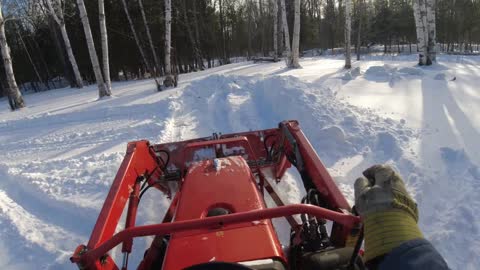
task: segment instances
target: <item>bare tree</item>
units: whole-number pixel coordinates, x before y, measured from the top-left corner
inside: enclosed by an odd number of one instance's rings
[[[222,50],[223,64],[228,64],[229,62],[229,57],[227,54],[226,34],[225,26],[224,9],[222,0],[218,0],[219,6],[219,19],[221,35]],[[166,0],[164,1],[167,2],[167,1],[170,3],[171,0]]]
[[[252,43],[252,38],[254,35],[254,30],[253,32],[254,26],[254,21],[253,23],[254,13],[253,4],[252,0],[247,0],[247,6],[246,11],[248,15],[247,16],[247,30],[248,34],[247,35],[248,57],[249,61],[253,56]]]
[[[176,85],[175,79],[172,75],[171,56],[171,19],[172,21],[171,12],[171,0],[165,0],[165,61],[165,72],[166,76],[164,82],[164,86],[168,87],[172,87]]]
[[[193,22],[195,33],[196,45],[198,49],[198,53],[200,57],[200,60],[199,58],[200,63],[197,63],[197,64],[201,70],[205,70],[205,66],[202,55],[203,55],[201,48],[202,48],[200,37],[199,22],[200,22],[197,17],[197,7],[198,1],[192,1],[193,17]]]
[[[108,92],[111,92],[111,81],[110,76],[109,59],[108,38],[106,24],[106,18],[104,4],[104,0],[98,0],[99,8],[100,35],[101,35],[102,58],[103,66],[103,73],[105,81],[106,89],[107,87]]]
[[[428,39],[427,40],[427,65],[429,65],[433,62],[436,61],[436,4],[437,0],[426,0],[427,24]]]
[[[66,29],[63,9],[64,5],[61,0],[54,0],[55,6],[52,4],[52,0],[45,0],[49,10],[50,15],[51,15],[59,27],[65,45],[65,49],[67,53],[68,58],[73,70],[76,85],[79,89],[83,87],[83,81],[73,52],[68,34]]]
[[[17,85],[12,65],[12,60],[10,54],[10,50],[6,39],[5,28],[5,22],[8,21],[4,19],[2,9],[2,4],[0,1],[0,46],[4,68],[6,73],[6,78],[8,86],[7,92],[11,108],[13,110],[19,109],[25,107],[24,101],[21,93]]]
[[[292,51],[289,62],[288,66],[292,68],[301,68],[300,64],[299,63],[299,52],[300,30],[300,0],[295,0],[294,3],[294,27],[292,43]]]
[[[282,19],[282,29],[284,36],[284,43],[287,59],[290,58],[291,49],[290,44],[290,40],[288,24],[287,19],[286,9],[285,0],[279,0],[281,1],[281,5],[282,15],[281,13]]]
[[[351,66],[351,26],[352,4],[351,0],[345,0],[345,28],[344,32],[345,36],[345,68],[350,70]]]
[[[92,66],[97,84],[99,92],[99,97],[109,96],[112,94],[109,90],[105,85],[100,66],[97,54],[95,50],[94,40],[93,39],[89,22],[86,9],[83,0],[77,0],[77,3],[81,20],[86,38],[89,53]]]
[[[416,28],[417,38],[417,46],[419,54],[419,65],[423,65],[427,64],[427,45],[428,37],[426,11],[425,0],[414,0],[413,3],[414,15]]]
[[[273,19],[274,17],[273,25],[274,29],[273,34],[274,60],[276,61],[278,57],[278,0],[273,0]]]
[[[357,7],[358,21],[357,36],[356,49],[357,61],[361,60],[360,59],[361,45],[362,31],[362,27],[365,11],[365,0],[358,0],[357,3]]]
[[[147,59],[142,46],[136,30],[135,28],[129,12],[128,7],[126,0],[121,0],[122,2],[123,7],[133,35],[135,41],[143,62],[148,71],[153,75],[155,74],[154,73]],[[154,76],[155,84],[156,82],[157,89],[160,89],[160,85],[156,77]]]
[[[18,35],[20,43],[24,50],[31,65],[37,78],[39,82],[41,82],[43,81],[36,66],[28,49],[24,41],[22,34],[18,28],[19,27],[16,27],[16,31]],[[48,83],[46,83],[45,84],[48,88]]]
[[[193,31],[189,21],[190,21],[187,12],[187,1],[183,0],[182,3],[183,14],[185,26],[187,31],[190,42],[192,45],[194,59],[196,60],[197,64],[197,66],[201,69],[203,69],[203,61],[199,47],[196,39],[195,39]],[[195,5],[195,1],[191,4]]]
[[[143,21],[150,47],[151,51],[153,57],[156,70],[155,75],[158,76],[160,72],[160,67],[158,59],[155,48],[153,44],[153,41],[148,23],[146,17],[143,5],[143,0],[138,0],[139,5]]]

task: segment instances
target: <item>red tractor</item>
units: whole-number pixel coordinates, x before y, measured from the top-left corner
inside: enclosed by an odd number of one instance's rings
[[[349,205],[322,163],[296,121],[284,121],[279,124],[278,128],[224,135],[218,134],[208,137],[179,142],[152,145],[147,141],[129,142],[126,154],[109,192],[87,245],[78,246],[70,260],[81,269],[127,269],[134,237],[154,236],[151,246],[146,250],[142,262],[135,268],[140,270],[155,269],[171,270],[186,269],[192,270],[221,269],[229,270],[254,269],[260,270],[313,269],[363,269],[363,263],[359,254],[363,235],[359,217],[354,215]],[[135,222],[137,211],[142,197],[152,186],[171,199],[171,204],[160,224],[138,226]],[[297,204],[286,205],[272,187],[292,165],[299,171],[307,195]],[[271,218],[286,218],[291,227],[289,247],[282,247],[272,222]],[[120,243],[123,254],[122,266],[117,266],[108,252]],[[116,227],[128,201],[124,230],[115,233]],[[269,195],[278,207],[267,208],[264,197]]]

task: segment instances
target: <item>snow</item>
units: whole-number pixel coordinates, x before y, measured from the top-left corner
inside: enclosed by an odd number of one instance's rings
[[[439,250],[453,269],[475,269],[480,263],[480,217],[475,213],[480,207],[480,143],[480,96],[477,85],[480,56],[438,56],[439,63],[430,67],[417,67],[415,55],[382,56],[377,54],[353,63],[352,71],[343,70],[344,60],[339,56],[303,58],[301,62],[302,70],[284,69],[284,63],[238,63],[180,76],[180,83],[177,89],[156,93],[154,82],[148,80],[113,83],[113,97],[98,100],[94,86],[80,90],[68,88],[26,95],[27,108],[12,113],[8,111],[6,99],[0,100],[0,172],[0,268],[19,269],[73,269],[68,258],[77,245],[87,241],[110,185],[121,162],[128,141],[147,139],[155,143],[169,142],[207,136],[215,132],[228,133],[275,127],[282,120],[296,118],[349,202],[353,203],[353,183],[363,170],[376,163],[389,163],[400,171],[420,207],[420,225],[425,235]],[[139,225],[159,222],[169,202],[166,198],[159,200],[157,194],[146,192],[138,219]],[[289,170],[280,183],[274,186],[286,201],[298,202],[304,193],[295,170]],[[138,248],[130,261],[133,266],[149,243],[150,239],[134,241]],[[284,220],[274,220],[283,244],[289,239]],[[198,153],[198,158],[208,157],[210,153]]]

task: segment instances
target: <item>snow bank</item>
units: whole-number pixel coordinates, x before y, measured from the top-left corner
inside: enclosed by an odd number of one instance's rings
[[[367,69],[365,73],[365,78],[373,81],[382,82],[391,82],[394,80],[398,80],[403,79],[407,76],[423,76],[424,72],[418,67],[403,67],[399,68],[388,64],[381,66],[372,66]]]

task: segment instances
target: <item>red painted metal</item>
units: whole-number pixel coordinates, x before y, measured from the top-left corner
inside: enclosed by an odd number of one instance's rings
[[[125,226],[126,229],[135,226],[138,204],[139,204],[140,182],[137,181],[134,185],[133,191],[132,191],[130,195],[128,208]],[[124,242],[123,241],[122,252],[132,253],[131,252],[132,250],[133,240],[128,240]]]
[[[221,168],[217,171],[212,160],[206,160],[195,164],[190,167],[183,183],[174,221],[178,221],[202,218],[206,216],[208,210],[215,207],[224,207],[234,213],[266,208],[256,186],[254,178],[247,164],[243,158],[235,156],[218,159]],[[242,194],[240,197],[234,194]]]
[[[138,176],[142,175],[146,172],[152,172],[158,164],[154,158],[150,154],[148,141],[140,141],[136,142],[128,143],[126,154],[117,174],[100,213],[87,246],[88,249],[92,249],[111,237],[115,230],[116,226],[111,225],[117,224],[130,195],[132,189]]]
[[[220,216],[210,217],[202,219],[189,220],[151,225],[138,226],[121,231],[94,249],[86,251],[82,256],[72,257],[71,260],[76,263],[80,262],[89,265],[88,262],[92,262],[96,259],[101,257],[114,247],[127,239],[145,236],[158,235],[163,235],[173,233],[188,231],[195,229],[202,229],[217,228],[231,224],[244,222],[261,221],[265,219],[269,219],[305,213],[316,217],[334,221],[341,224],[352,226],[359,224],[360,220],[358,217],[341,213],[312,205],[300,204],[293,204],[286,206],[256,210],[246,212]]]
[[[279,129],[269,129],[265,130],[227,134],[219,136],[216,140],[214,137],[206,137],[190,140],[171,143],[159,144],[151,146],[156,153],[162,151],[166,151],[170,153],[170,167],[185,168],[186,163],[190,163],[193,161],[200,161],[195,159],[195,151],[189,151],[185,152],[185,148],[190,144],[194,144],[201,142],[205,142],[207,144],[196,150],[212,149],[216,156],[214,157],[222,157],[234,155],[246,156],[249,154],[253,153],[254,158],[247,158],[249,162],[253,162],[255,160],[266,160],[267,156],[267,153],[264,147],[263,138],[270,136],[279,136]],[[245,148],[245,141],[240,144],[235,140],[225,143],[219,144],[215,141],[231,138],[240,138],[245,137],[247,140],[250,147]],[[260,164],[259,167],[272,166],[278,162],[276,161],[267,164]],[[227,149],[230,153],[227,154],[223,151]]]
[[[199,253],[191,260],[202,261],[214,253],[228,261],[237,261],[247,257],[257,259],[272,257],[285,261],[269,219],[283,216],[292,221],[291,215],[304,213],[334,221],[331,237],[336,246],[344,246],[346,237],[360,219],[349,214],[350,207],[300,128],[297,121],[286,121],[279,124],[279,128],[214,136],[179,142],[151,145],[146,141],[131,142],[103,206],[87,246],[79,246],[71,259],[85,269],[118,269],[111,258],[104,255],[117,244],[126,243],[127,248],[134,237],[154,235],[155,239],[138,269],[143,270],[150,269],[152,263],[160,253],[158,248],[164,235],[169,234],[173,240],[168,247],[165,266],[171,257],[178,257],[177,246],[181,251],[182,241],[174,241],[183,237],[184,242],[194,243]],[[259,192],[263,185],[256,186],[255,179],[266,183],[267,190],[273,197],[278,196],[261,173],[265,169],[272,171],[272,176],[279,180],[291,165],[286,156],[301,154],[303,174],[307,174],[326,203],[327,209],[309,205],[292,205],[282,206],[281,200],[276,200],[280,207],[267,209],[263,205],[263,190]],[[136,226],[131,222],[128,228],[113,235],[130,194],[134,191],[133,201],[138,198],[137,177],[149,177],[148,184],[154,186],[170,197],[169,185],[165,181],[176,181],[178,185],[175,196],[161,224]],[[220,177],[212,177],[213,173],[211,163],[213,158],[234,157],[242,156],[247,162],[237,157],[243,164],[232,167],[235,172],[223,171]],[[215,203],[222,203],[234,210],[233,214],[205,218],[206,209]],[[235,248],[232,243],[247,240],[251,242],[265,242],[270,249],[263,253],[249,246],[231,252],[225,252]],[[205,237],[209,238],[221,231],[226,241],[216,242],[216,250],[211,249],[212,243],[206,246],[202,245]],[[136,213],[138,202],[130,202],[128,216],[132,219]],[[211,156],[202,157],[196,153],[210,148]],[[199,193],[194,190],[209,190],[214,196]],[[172,264],[171,268],[187,266],[187,260],[183,260],[185,264]],[[166,151],[169,155],[168,166],[164,166],[167,158]],[[223,184],[220,178],[229,180]]]
[[[285,121],[280,123],[280,127],[286,127],[289,131],[295,140],[302,156],[305,168],[312,180],[317,190],[323,195],[322,197],[328,204],[330,208],[339,211],[352,211],[348,203],[323,164],[307,138],[301,130],[297,121]],[[331,240],[335,246],[341,247],[345,245],[348,236],[353,227],[349,226],[343,226],[335,222],[332,227]]]
[[[212,160],[207,160],[191,165],[184,179],[174,222],[206,218],[209,210],[220,207],[228,210],[232,213],[240,213],[267,208],[248,165],[242,157],[234,156],[217,159],[217,168]],[[197,229],[171,234],[162,270],[175,270],[206,262],[214,258],[219,261],[231,261],[235,262],[255,260],[261,258],[284,258],[282,249],[272,224],[270,220],[265,220],[253,227],[251,222],[245,222],[222,226],[217,229]],[[234,141],[245,142],[246,138],[239,137],[220,140],[218,142]],[[207,145],[203,142],[198,145]],[[244,246],[250,246],[246,250]],[[255,241],[255,245],[250,244]]]
[[[303,158],[304,164],[314,183],[319,192],[323,194],[330,205],[340,209],[344,209],[350,211],[350,206],[330,175],[310,143],[300,128],[297,121],[285,121],[280,124],[287,127],[295,139]]]

